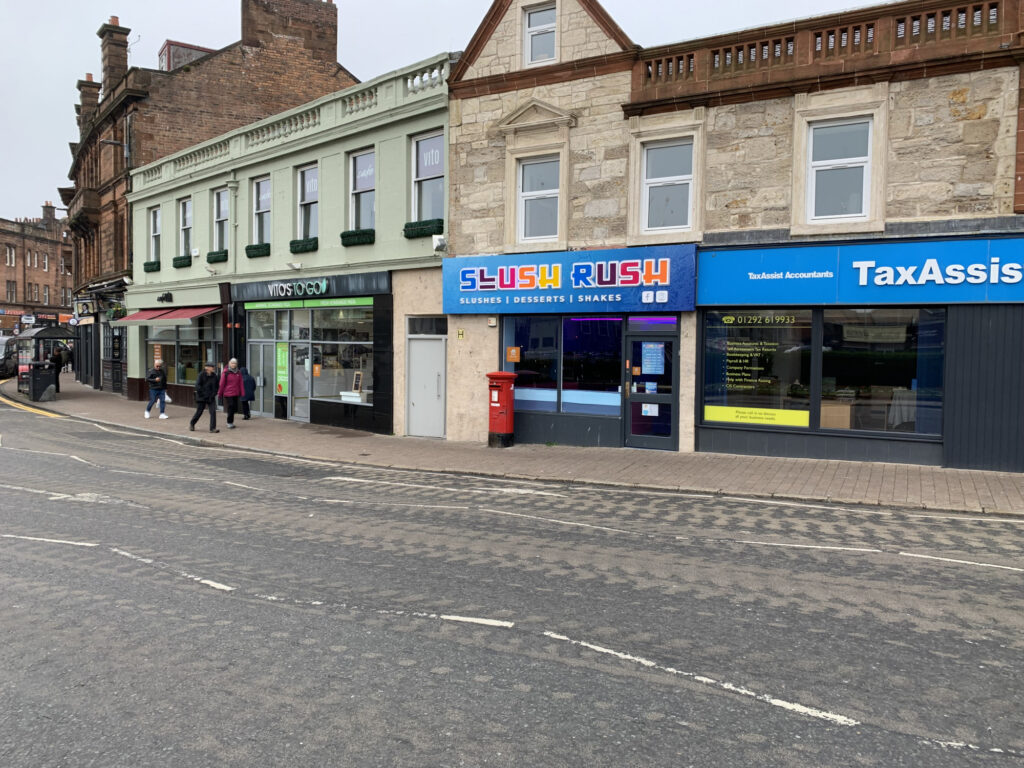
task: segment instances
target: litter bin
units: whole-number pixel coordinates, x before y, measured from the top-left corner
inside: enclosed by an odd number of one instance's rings
[[[55,395],[56,369],[50,362],[33,361],[29,364],[28,379],[28,394],[31,401],[53,400]]]
[[[514,442],[514,384],[517,374],[509,372],[492,372],[487,374],[489,385],[489,426],[488,443],[489,447],[511,447]]]

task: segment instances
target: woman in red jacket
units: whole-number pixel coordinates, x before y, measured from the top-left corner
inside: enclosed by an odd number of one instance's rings
[[[232,357],[222,374],[217,394],[223,398],[227,417],[227,429],[234,429],[234,416],[239,410],[240,399],[244,394],[244,384],[243,377],[239,369],[237,359]]]

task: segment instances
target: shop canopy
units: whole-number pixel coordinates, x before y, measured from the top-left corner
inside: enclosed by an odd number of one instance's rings
[[[202,307],[186,307],[174,309],[152,309],[140,310],[118,320],[111,323],[120,326],[129,325],[168,326],[191,325],[193,320],[220,310],[221,306],[204,306]]]

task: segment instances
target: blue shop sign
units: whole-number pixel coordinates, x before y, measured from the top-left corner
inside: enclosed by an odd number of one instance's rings
[[[695,245],[671,245],[633,248],[448,258],[443,261],[443,311],[447,314],[497,314],[578,312],[582,310],[599,313],[692,311],[695,306]]]
[[[699,259],[698,282],[698,304],[705,306],[721,305],[910,304],[995,303],[1024,302],[1024,238],[902,242],[742,250],[702,250]]]

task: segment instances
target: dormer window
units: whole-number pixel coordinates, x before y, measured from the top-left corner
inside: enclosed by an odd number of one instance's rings
[[[556,42],[556,3],[550,3],[526,9],[525,14],[525,32],[524,37],[525,51],[524,55],[528,65],[548,63],[555,60]]]

